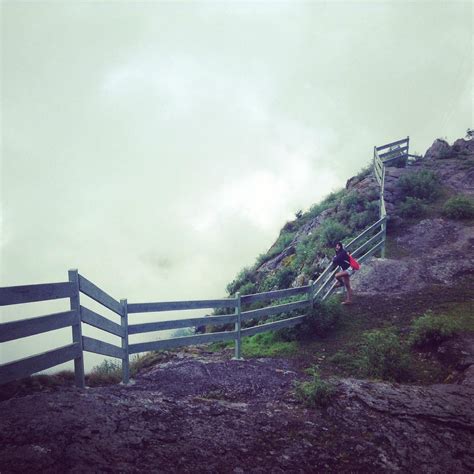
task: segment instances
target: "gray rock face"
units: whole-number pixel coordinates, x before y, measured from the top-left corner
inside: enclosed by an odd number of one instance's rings
[[[131,387],[115,386],[84,390],[68,389],[53,393],[41,393],[0,403],[0,472],[167,472],[171,473],[238,472],[395,472],[471,472],[474,468],[474,447],[472,443],[474,382],[472,367],[474,336],[465,336],[451,352],[451,357],[464,361],[465,375],[461,384],[422,386],[407,386],[350,379],[335,380],[336,394],[328,409],[307,409],[294,400],[293,381],[302,377],[296,361],[277,359],[258,359],[243,361],[223,360],[221,356],[202,353],[181,353],[143,373]]]
[[[451,150],[449,143],[442,139],[437,139],[433,144],[427,151],[425,154],[425,159],[442,159],[449,155]]]
[[[450,285],[456,284],[457,280],[468,275],[474,275],[474,243],[474,226],[438,218],[436,219],[426,219],[407,229],[404,234],[396,239],[400,253],[406,255],[397,259],[382,259],[372,258],[365,262],[360,269],[352,278],[352,283],[354,290],[360,293],[375,294],[382,292],[401,293],[408,291],[419,290],[434,283]]]

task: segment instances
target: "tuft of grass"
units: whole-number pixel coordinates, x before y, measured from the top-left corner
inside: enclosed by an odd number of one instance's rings
[[[253,336],[242,338],[242,354],[244,358],[287,356],[294,355],[298,349],[298,345],[296,341],[284,341],[277,332],[266,332],[264,333],[260,333]]]
[[[460,323],[451,317],[444,314],[435,315],[429,311],[422,316],[416,319],[412,324],[412,332],[409,338],[409,342],[412,346],[417,347],[435,346],[446,340],[456,336],[461,331],[461,327]]]
[[[374,330],[365,332],[362,338],[363,342],[361,348],[361,365],[366,375],[372,377],[399,382],[409,380],[410,376],[409,370],[410,362],[410,355],[406,347],[400,341],[394,330],[390,329]]]
[[[456,219],[467,219],[474,218],[474,201],[467,196],[459,195],[448,199],[444,205],[442,210],[444,215],[449,218]]]
[[[294,384],[296,398],[305,405],[309,407],[325,407],[329,405],[334,396],[335,392],[334,387],[327,382],[322,380],[316,369],[313,367],[306,370],[306,371],[311,377],[309,381],[302,381],[304,382],[296,381]]]

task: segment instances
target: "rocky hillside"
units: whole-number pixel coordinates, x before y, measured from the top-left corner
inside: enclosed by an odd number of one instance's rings
[[[457,196],[468,199],[474,197],[474,140],[458,139],[451,147],[447,142],[438,139],[416,163],[403,167],[386,167],[385,190],[386,211],[390,215],[387,258],[398,258],[410,255],[416,259],[410,264],[400,265],[396,262],[378,261],[372,265],[381,271],[395,271],[399,276],[395,285],[400,286],[403,279],[409,276],[407,283],[414,288],[420,285],[420,281],[433,279],[447,283],[453,278],[474,271],[474,260],[466,257],[472,250],[472,218],[457,220],[443,209],[448,200]],[[305,284],[311,279],[315,279],[328,263],[333,254],[333,244],[339,240],[348,241],[378,218],[379,200],[379,187],[369,167],[347,181],[346,188],[332,194],[305,213],[298,213],[296,219],[286,223],[276,241],[266,254],[259,257],[253,267],[243,269],[227,289],[230,295],[238,291],[244,294]],[[357,283],[357,289],[371,291],[366,269]],[[388,289],[379,278],[375,280],[373,287]]]
[[[0,473],[51,472],[279,473],[288,472],[441,472],[474,473],[474,405],[474,249],[474,141],[457,140],[452,146],[439,139],[413,167],[387,169],[386,199],[390,217],[386,258],[368,260],[352,279],[356,290],[355,305],[342,307],[336,298],[314,309],[296,333],[285,331],[243,338],[244,361],[231,360],[233,347],[205,347],[153,354],[130,386],[116,384],[80,390],[71,386],[13,392],[0,403]],[[348,181],[346,187],[286,224],[272,249],[229,285],[229,292],[251,292],[300,284],[317,275],[326,263],[334,240],[348,239],[378,217],[378,188],[368,169]],[[264,343],[272,344],[273,352],[261,350]],[[327,321],[326,328],[313,323]]]

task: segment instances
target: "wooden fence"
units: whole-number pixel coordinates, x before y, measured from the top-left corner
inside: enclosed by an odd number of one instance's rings
[[[0,384],[19,379],[66,362],[73,360],[76,386],[85,387],[83,351],[121,359],[122,365],[122,382],[129,383],[129,365],[130,355],[143,352],[169,349],[180,346],[194,345],[220,341],[235,341],[235,359],[241,359],[241,338],[263,332],[293,326],[302,322],[306,315],[287,316],[293,311],[310,309],[316,300],[324,301],[335,289],[335,270],[331,262],[315,281],[300,287],[266,292],[223,299],[142,303],[128,303],[126,299],[117,300],[74,270],[70,270],[66,282],[0,288],[0,306],[68,298],[70,310],[53,314],[0,324],[0,343],[71,326],[71,344],[36,355],[0,365]],[[347,244],[345,248],[361,262],[378,252],[384,253],[387,217],[384,200],[385,165],[408,156],[408,138],[374,148],[373,170],[380,187],[380,218]],[[199,326],[223,326],[232,324],[231,330],[129,344],[129,335]],[[157,313],[165,311],[175,311],[218,308],[234,310],[233,314],[196,317],[143,323],[133,323],[133,315],[140,313]],[[86,295],[120,317],[120,324],[109,319],[81,305],[80,293]],[[119,337],[121,341],[120,346],[82,335],[82,324],[86,324]],[[261,301],[270,302],[285,299],[292,298],[291,302],[269,305],[263,308],[242,311],[242,306]],[[284,314],[287,318],[268,322],[262,320]],[[242,327],[242,321],[253,321],[258,323],[250,327]]]

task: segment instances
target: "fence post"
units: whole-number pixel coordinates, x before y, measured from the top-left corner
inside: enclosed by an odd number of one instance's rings
[[[241,353],[241,297],[239,291],[236,294],[236,299],[237,305],[235,309],[235,313],[237,317],[237,320],[235,324],[235,330],[237,333],[235,341],[235,355],[234,360],[242,360]]]
[[[122,384],[128,384],[130,376],[129,365],[129,360],[128,337],[128,314],[127,299],[121,299],[120,302],[122,308],[121,321],[121,325],[124,331],[124,333],[121,338],[121,345],[124,352],[124,358],[122,358]]]
[[[309,280],[309,285],[308,296],[310,304],[310,308],[312,309],[314,308],[313,291],[313,280]]]
[[[78,343],[80,350],[80,356],[74,359],[75,383],[77,387],[84,388],[85,386],[84,363],[83,352],[81,319],[80,306],[79,274],[77,269],[70,269],[68,273],[69,282],[73,283],[75,287],[74,295],[70,297],[70,309],[76,311],[79,317],[78,319],[78,323],[72,326],[72,335],[73,343]]]
[[[384,215],[381,214],[380,217],[386,217],[386,214],[384,202],[384,195],[385,173],[385,165],[381,165],[383,166],[382,172],[381,193],[380,197],[381,201],[381,207],[384,211]],[[382,224],[383,237],[384,241],[384,242],[381,249],[381,258],[385,258],[385,250],[386,228],[386,219]]]

